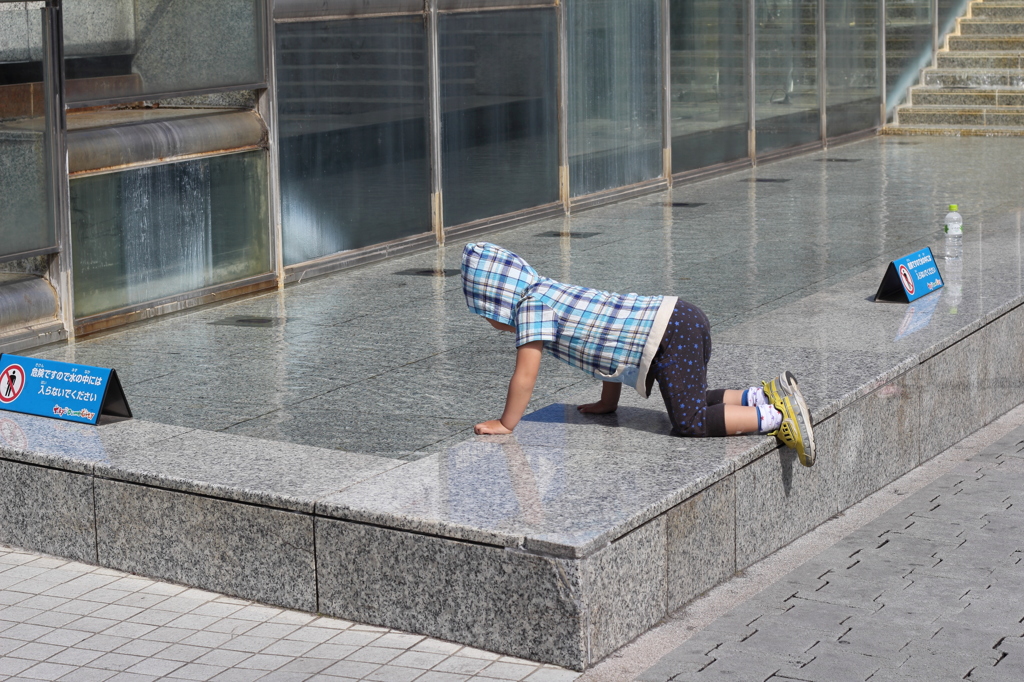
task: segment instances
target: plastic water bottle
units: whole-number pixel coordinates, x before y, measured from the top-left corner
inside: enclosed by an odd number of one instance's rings
[[[958,312],[958,305],[961,300],[962,294],[962,283],[963,263],[961,258],[948,259],[943,273],[944,288],[948,293],[946,300],[949,308],[948,313],[955,316]]]
[[[950,211],[945,218],[946,246],[946,260],[962,259],[962,217],[957,211],[959,205],[953,204],[948,207]]]

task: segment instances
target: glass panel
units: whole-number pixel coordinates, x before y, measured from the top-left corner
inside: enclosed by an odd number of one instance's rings
[[[262,0],[66,0],[64,7],[65,64],[68,103],[150,95],[260,83],[266,80],[263,67]]]
[[[553,9],[441,15],[439,24],[442,106],[444,224],[454,225],[558,201],[557,54],[556,14]]]
[[[268,217],[266,200],[267,152],[255,151],[73,179],[70,184],[76,316],[84,317],[269,272]]]
[[[820,121],[818,101],[816,20],[817,0],[758,0],[756,6],[756,145],[758,154],[820,140]]]
[[[905,99],[911,86],[916,82],[922,69],[930,64],[932,49],[932,21],[933,17],[931,0],[887,0],[885,5],[886,17],[886,104],[888,116]]]
[[[878,48],[878,20],[879,6],[877,0],[829,0],[826,5],[827,133],[830,137],[877,127],[880,123],[881,91],[879,81]]]
[[[277,24],[276,28],[281,186],[283,217],[284,261],[288,265],[431,230],[425,35],[422,17],[390,17],[386,18]]]
[[[661,4],[659,0],[568,0],[566,4],[569,78],[568,120],[571,195],[578,196],[648,180],[662,175]]]
[[[27,10],[24,5],[0,5],[0,257],[55,246],[55,234],[49,202],[47,171],[46,117],[44,112],[42,51],[43,15],[40,9]]]
[[[748,117],[745,78],[746,69],[745,18],[747,4],[746,0],[671,0],[672,148],[673,172],[687,171],[746,157],[748,153]]]

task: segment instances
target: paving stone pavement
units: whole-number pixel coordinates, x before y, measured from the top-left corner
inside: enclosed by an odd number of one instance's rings
[[[753,597],[717,619],[635,679],[645,682],[705,680],[840,682],[932,682],[963,679],[975,682],[1024,681],[1024,428],[1020,426],[960,464]]]
[[[60,680],[64,682],[146,682],[157,679],[210,680],[229,682],[324,680],[370,680],[380,682],[444,682],[519,680],[531,682],[567,682],[578,677],[578,673],[425,637],[272,607],[0,545],[0,680]]]

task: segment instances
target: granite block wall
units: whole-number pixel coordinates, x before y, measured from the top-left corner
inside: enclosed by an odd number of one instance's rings
[[[1024,307],[1017,307],[842,408],[816,425],[818,461],[810,470],[801,466],[792,452],[780,447],[752,460],[740,458],[738,468],[691,497],[580,558],[467,541],[349,521],[220,498],[208,491],[182,492],[117,479],[117,470],[80,465],[74,472],[30,463],[0,448],[0,541],[256,600],[439,637],[514,656],[585,669],[636,638],[674,610],[895,479],[1024,400]]]
[[[838,421],[834,416],[814,426],[818,450],[816,464],[810,468],[802,467],[794,452],[785,448],[778,448],[740,469],[734,474],[736,494],[736,570],[742,569],[763,558],[818,525],[837,512],[836,502],[842,466],[839,458]]]
[[[568,667],[581,669],[604,658],[652,627],[664,616],[667,610],[666,535],[666,515],[662,514],[603,548],[589,557],[580,561],[582,578],[583,620],[581,624],[586,646],[584,660],[567,663]]]
[[[989,391],[988,408],[985,413],[986,420],[991,421],[1024,401],[1024,308],[1018,307],[993,321],[982,330],[988,333],[989,360],[990,364],[987,387]]]
[[[836,415],[836,433],[833,443],[836,450],[823,456],[835,457],[839,466],[839,476],[835,490],[838,503],[836,512],[849,507],[918,465],[921,459],[920,409],[921,403],[919,372],[917,368],[903,374],[856,401]]]
[[[550,661],[564,666],[579,667],[583,660],[584,643],[580,625],[583,615],[583,580],[579,561],[542,556],[495,546],[457,541],[363,524],[317,518],[318,580],[321,612],[356,621],[412,631],[534,660]]]
[[[311,515],[96,478],[96,538],[98,561],[102,565],[137,574],[152,576],[265,603],[308,611],[317,611],[313,526]]]
[[[97,563],[96,538],[93,510],[93,478],[87,475],[0,459],[0,543],[16,546],[90,563]]]
[[[665,513],[666,528],[667,609],[671,611],[683,605],[733,574],[736,569],[735,478],[727,477]]]

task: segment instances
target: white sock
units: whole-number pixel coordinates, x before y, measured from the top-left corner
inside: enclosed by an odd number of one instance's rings
[[[743,392],[742,403],[745,406],[752,406],[756,407],[769,404],[762,387],[750,387]]]
[[[764,434],[777,430],[781,424],[782,420],[782,413],[772,405],[757,405],[759,428],[759,433]]]

